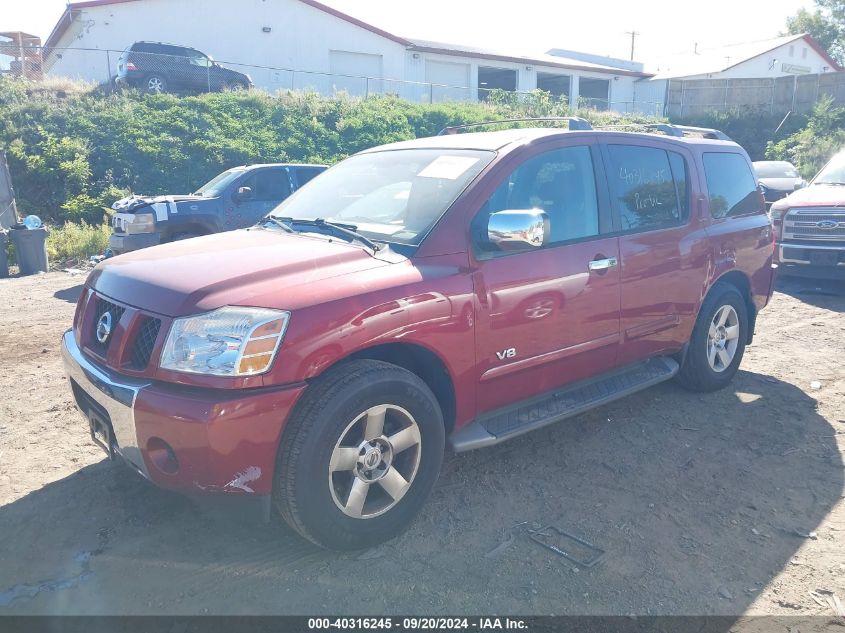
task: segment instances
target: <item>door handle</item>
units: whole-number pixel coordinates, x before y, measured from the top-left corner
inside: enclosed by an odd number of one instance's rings
[[[597,259],[593,260],[589,262],[589,271],[604,271],[617,266],[618,262],[617,257],[609,257],[611,258]]]

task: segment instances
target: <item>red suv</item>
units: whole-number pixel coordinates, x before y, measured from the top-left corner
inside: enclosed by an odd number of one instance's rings
[[[594,131],[577,119],[578,130],[525,129],[445,135],[382,146],[357,154],[314,179],[253,228],[145,249],[101,263],[87,280],[71,330],[63,338],[63,354],[76,402],[89,420],[92,437],[112,456],[119,455],[144,477],[167,489],[255,497],[269,514],[271,506],[303,536],[323,546],[344,550],[369,546],[398,534],[421,508],[436,481],[447,443],[457,452],[492,445],[674,377],[687,388],[706,392],[726,386],[734,375],[772,289],[773,235],[748,157],[734,142],[686,136],[682,129],[663,127],[671,135]]]

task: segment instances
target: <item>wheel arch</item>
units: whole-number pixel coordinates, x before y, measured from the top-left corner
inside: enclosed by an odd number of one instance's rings
[[[737,289],[745,301],[748,317],[748,330],[746,344],[751,344],[753,338],[757,315],[757,310],[752,298],[751,287],[751,282],[748,276],[744,273],[738,270],[730,270],[718,277],[711,285],[708,291],[708,295],[712,292],[717,283],[722,283],[730,285]]]
[[[409,341],[399,343],[383,343],[357,350],[325,367],[312,380],[330,369],[339,365],[357,360],[377,360],[398,366],[416,375],[430,388],[438,402],[443,416],[445,431],[447,435],[454,429],[456,418],[456,393],[453,378],[446,364],[436,353],[421,345]]]
[[[163,237],[165,241],[171,241],[175,235],[183,233],[195,233],[198,235],[207,235],[218,231],[203,222],[190,222],[188,223],[175,225],[168,228],[166,233]]]

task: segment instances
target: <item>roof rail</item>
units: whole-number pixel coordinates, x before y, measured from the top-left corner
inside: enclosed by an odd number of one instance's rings
[[[582,118],[573,116],[567,117],[548,117],[526,118],[519,118],[488,121],[449,126],[440,131],[437,136],[457,134],[461,130],[477,127],[507,123],[528,122],[546,122],[550,121],[559,122],[565,121],[569,122],[569,130],[593,130],[591,124],[586,120]]]
[[[714,129],[671,124],[665,123],[634,123],[630,124],[623,124],[603,126],[599,129],[635,129],[660,132],[669,136],[682,137],[698,136],[704,138],[729,141],[733,140],[721,131]]]

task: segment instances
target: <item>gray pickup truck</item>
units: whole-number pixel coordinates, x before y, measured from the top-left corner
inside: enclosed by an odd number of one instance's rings
[[[108,243],[111,254],[116,255],[163,243],[251,226],[294,192],[327,168],[322,165],[290,164],[257,164],[237,167],[223,172],[192,194],[154,197],[133,196],[119,200],[112,205],[113,213],[112,220],[113,232]]]

